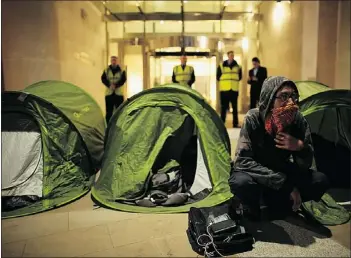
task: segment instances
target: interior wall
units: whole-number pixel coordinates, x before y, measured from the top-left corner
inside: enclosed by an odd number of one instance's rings
[[[2,54],[5,83],[5,90],[20,90],[35,82],[48,79],[57,80],[61,79],[60,52],[58,38],[58,19],[54,2],[40,1],[4,1],[1,3],[2,11]]]
[[[335,85],[334,83],[335,88],[346,89],[351,89],[350,74],[350,56],[351,58],[350,48],[350,1],[339,1],[338,12],[338,22],[336,54],[335,75]]]
[[[319,15],[319,1],[307,1],[303,3],[303,17],[302,40],[302,53],[301,59],[302,57],[301,72],[301,80],[311,80],[315,81],[317,78],[317,63],[318,41]]]
[[[101,19],[101,15],[92,3],[80,1],[6,1],[2,3],[2,55],[6,90],[20,90],[36,82],[43,80],[60,80],[72,83],[82,88],[92,95],[105,112],[104,95],[104,87],[101,82],[101,74],[105,67],[106,47],[104,24]]]
[[[338,1],[319,1],[319,21],[318,38],[317,77],[317,81],[318,81],[331,87],[335,87],[334,83],[335,77],[336,48],[337,36],[338,7]],[[348,36],[350,36],[349,31]]]
[[[302,7],[303,1],[295,1],[291,4],[287,1],[278,3],[274,1],[262,1],[260,8],[260,12],[263,16],[263,20],[259,23],[259,36],[260,42],[258,52],[258,57],[260,58],[262,66],[267,67],[269,76],[278,75],[285,76],[293,80],[297,80],[301,78],[301,62],[302,40]]]

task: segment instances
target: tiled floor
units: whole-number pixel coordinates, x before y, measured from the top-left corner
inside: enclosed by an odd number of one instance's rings
[[[48,257],[105,256],[164,256],[195,255],[188,244],[185,235],[185,231],[187,227],[187,214],[157,215],[126,213],[100,208],[95,210],[89,194],[81,199],[67,206],[44,213],[26,217],[2,220],[2,256],[7,257]],[[168,246],[172,246],[171,250]]]
[[[187,228],[187,214],[159,215],[127,213],[100,208],[95,210],[89,194],[79,200],[62,208],[31,216],[2,220],[2,257],[9,257],[121,257],[160,257],[194,257],[198,254],[193,252],[187,239],[185,232]],[[290,242],[274,243],[270,239],[256,243],[258,251],[251,253],[253,257],[263,253],[274,256],[274,252],[285,248],[296,256],[298,250],[302,256],[307,253],[309,248],[319,256],[323,255],[316,251],[327,245],[345,254],[345,247],[350,248],[350,224],[330,228],[333,235],[330,240],[304,229],[290,229],[293,233],[289,233],[292,241],[298,243],[295,248]],[[264,225],[269,229],[270,238],[279,225]],[[280,238],[286,238],[284,231],[276,231]],[[286,232],[293,226],[284,226]],[[304,240],[309,233],[310,240]],[[250,256],[249,252],[241,256]],[[335,256],[335,252],[330,255]]]
[[[66,206],[54,210],[31,216],[2,220],[2,257],[148,257],[196,257],[196,253],[192,251],[185,232],[187,228],[187,214],[176,214],[168,215],[127,213],[100,208],[96,209],[88,194],[82,198]],[[333,236],[329,239],[321,236],[310,231],[293,226],[278,225],[284,223],[279,221],[276,225],[271,224],[265,226],[269,236],[265,241],[257,242],[256,249],[252,252],[241,254],[237,256],[324,256],[342,256],[350,252],[350,224],[330,228]],[[287,233],[284,231],[290,232],[290,240],[279,244]],[[230,132],[233,137],[238,133],[238,129]],[[273,242],[273,231],[278,228],[275,238]]]

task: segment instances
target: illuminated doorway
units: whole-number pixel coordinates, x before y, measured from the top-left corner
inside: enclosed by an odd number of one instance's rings
[[[187,65],[193,66],[196,78],[195,82],[192,86],[192,88],[199,92],[213,108],[215,108],[217,99],[216,88],[216,57],[208,55],[209,56],[205,56],[187,55]],[[174,66],[179,65],[180,61],[179,55],[165,55],[161,56],[150,56],[150,86],[153,87],[166,84],[172,83],[172,75]]]

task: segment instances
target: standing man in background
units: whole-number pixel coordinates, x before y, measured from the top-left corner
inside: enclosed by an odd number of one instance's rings
[[[264,67],[260,66],[260,60],[256,57],[255,56],[252,60],[253,67],[249,72],[249,78],[247,83],[251,85],[250,92],[250,109],[256,108],[258,100],[259,100],[261,89],[264,81],[267,77],[267,69]]]
[[[111,64],[104,71],[101,77],[102,82],[107,88],[105,93],[106,113],[106,122],[108,123],[113,113],[114,108],[118,108],[122,104],[124,100],[123,93],[124,89],[123,85],[125,84],[126,80],[126,73],[121,68],[118,63],[118,58],[115,56],[111,56]]]
[[[219,81],[219,85],[221,106],[221,117],[223,122],[225,123],[226,117],[227,112],[229,108],[229,102],[231,102],[233,110],[233,127],[238,129],[239,125],[237,106],[237,101],[239,93],[239,83],[242,78],[242,70],[238,63],[234,59],[234,52],[232,51],[227,52],[228,59],[218,66],[217,71],[217,81]]]
[[[182,54],[180,58],[181,62],[181,65],[175,66],[173,69],[172,82],[174,83],[178,83],[182,85],[191,87],[195,80],[194,68],[191,66],[186,65],[187,59],[186,55],[184,54]]]

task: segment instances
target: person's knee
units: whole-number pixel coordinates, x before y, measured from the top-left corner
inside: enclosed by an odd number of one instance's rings
[[[249,188],[256,183],[253,182],[253,181],[252,177],[248,174],[244,172],[233,172],[229,179],[229,185],[232,193],[235,193],[244,189]]]
[[[318,172],[314,172],[313,175],[313,185],[317,187],[326,191],[329,189],[329,181],[327,177],[324,173]]]

